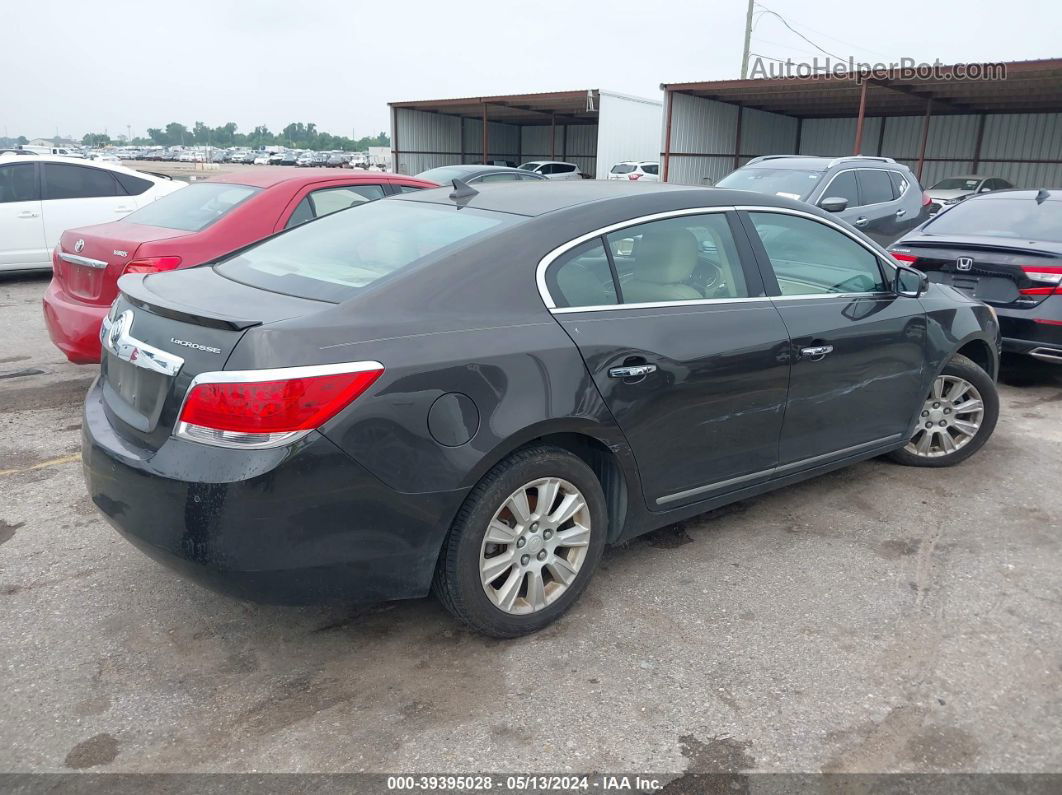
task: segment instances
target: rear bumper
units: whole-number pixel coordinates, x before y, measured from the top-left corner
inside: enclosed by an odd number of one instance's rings
[[[1035,308],[1027,310],[1011,310],[999,309],[998,313],[1003,341],[1003,349],[1005,353],[1029,355],[1040,361],[1062,365],[1062,295],[1051,295]]]
[[[443,539],[465,493],[401,494],[384,485],[328,440],[315,432],[292,447],[269,450],[232,450],[170,439],[157,452],[141,449],[117,434],[109,422],[98,381],[89,391],[84,412],[82,448],[84,472],[90,496],[105,518],[126,538],[152,558],[209,588],[253,601],[282,604],[306,604],[338,599],[361,602],[420,597],[428,592]]]
[[[51,340],[67,357],[71,362],[78,364],[99,363],[101,354],[99,335],[101,324],[110,307],[85,304],[67,295],[53,278],[47,289],[43,299],[43,309],[45,321]]]

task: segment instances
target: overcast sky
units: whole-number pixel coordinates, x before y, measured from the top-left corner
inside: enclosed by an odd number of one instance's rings
[[[190,126],[198,119],[213,127],[234,120],[242,132],[264,123],[275,132],[290,121],[316,122],[319,130],[358,137],[389,128],[387,101],[603,87],[641,96],[658,97],[660,83],[735,78],[739,73],[746,0],[599,1],[399,0],[372,3],[343,0],[230,2],[191,0],[175,3],[111,0],[101,4],[40,1],[3,15],[9,31],[0,50],[0,134],[46,137],[105,130],[112,136],[178,121]],[[909,58],[945,62],[1019,60],[1061,56],[1062,5],[1055,0],[893,0],[888,3],[809,3],[804,0],[765,0],[765,4],[826,51],[870,61]],[[758,17],[751,50],[771,57],[809,60],[817,51],[768,14]]]

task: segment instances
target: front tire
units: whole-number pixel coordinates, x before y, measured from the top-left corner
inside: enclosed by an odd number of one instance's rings
[[[499,638],[511,638],[540,630],[561,616],[584,591],[602,554],[607,533],[607,512],[601,486],[592,470],[582,460],[560,448],[542,445],[518,451],[494,467],[473,489],[457,517],[442,550],[433,588],[442,603],[453,615],[477,631]]]
[[[923,406],[914,433],[906,446],[887,455],[894,461],[907,466],[936,467],[952,466],[966,460],[984,445],[993,432],[998,419],[999,401],[996,385],[988,374],[967,357],[955,354],[935,380]]]

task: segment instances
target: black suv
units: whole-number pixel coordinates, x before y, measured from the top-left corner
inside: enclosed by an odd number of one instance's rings
[[[929,218],[930,200],[909,168],[889,158],[861,156],[831,158],[814,156],[772,155],[755,158],[720,181],[716,187],[747,190],[800,200],[834,213],[881,244],[888,245]]]

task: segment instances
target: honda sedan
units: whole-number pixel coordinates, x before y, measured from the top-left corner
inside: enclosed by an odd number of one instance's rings
[[[983,446],[996,425],[999,331],[991,308],[900,264],[866,238],[817,209],[789,199],[736,191],[583,181],[557,184],[456,186],[391,197],[290,230],[215,263],[172,273],[126,275],[102,330],[104,358],[84,411],[83,460],[91,499],[113,525],[144,552],[195,579],[242,597],[287,602],[342,597],[370,601],[436,595],[453,614],[481,632],[505,638],[541,629],[566,611],[586,588],[605,546],[703,512],[881,454],[907,465],[934,467],[959,463]]]

